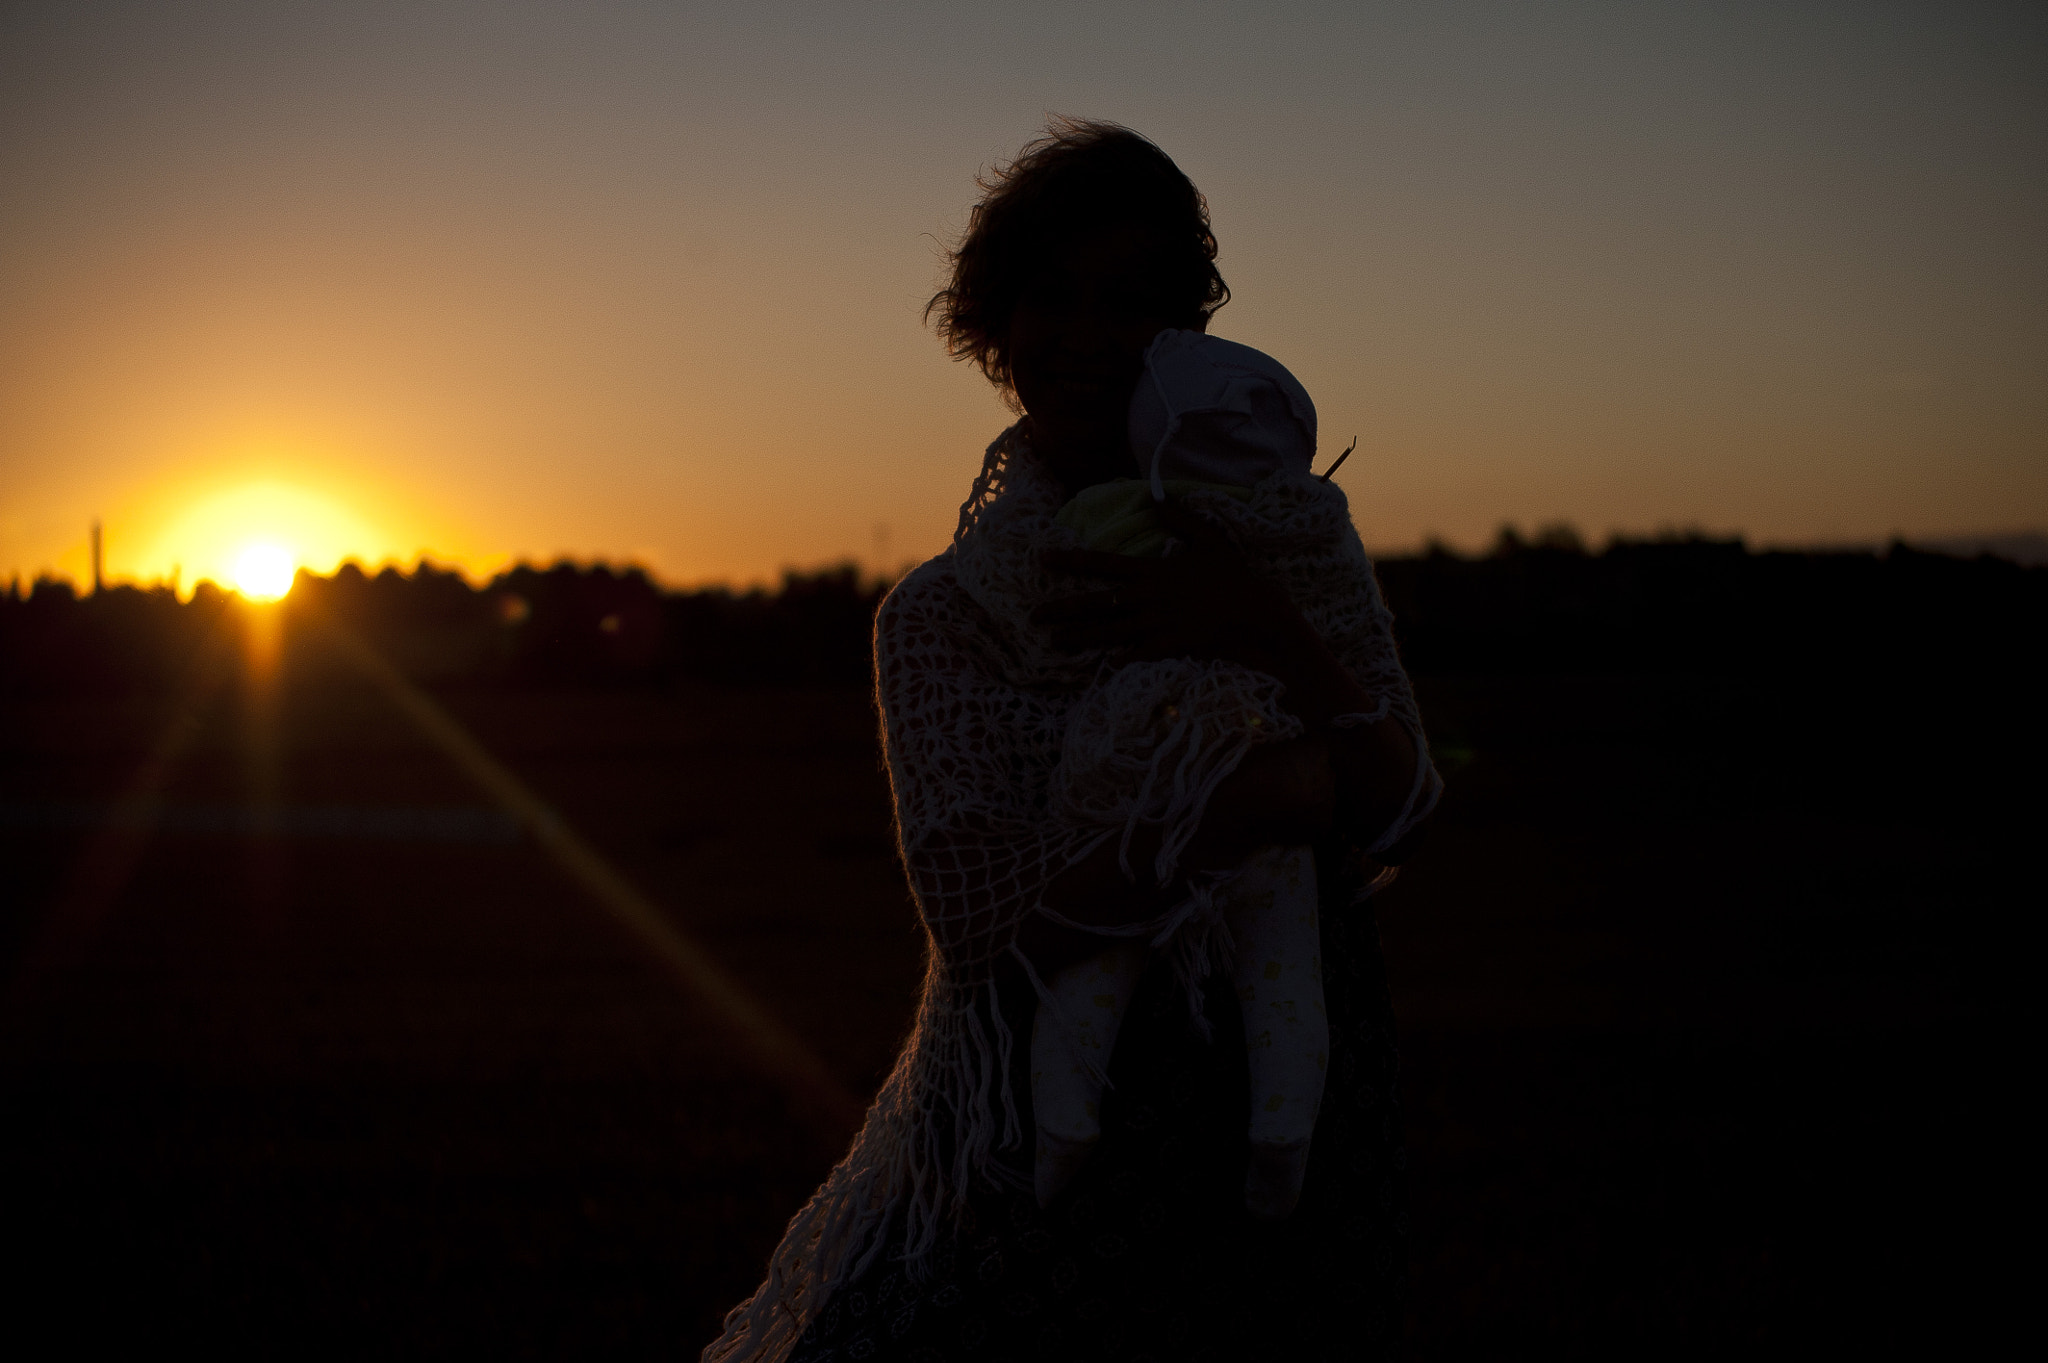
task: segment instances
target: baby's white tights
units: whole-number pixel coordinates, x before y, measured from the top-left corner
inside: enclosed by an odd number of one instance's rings
[[[1240,1003],[1248,1052],[1251,1148],[1244,1201],[1254,1217],[1284,1218],[1298,1201],[1328,1065],[1328,1033],[1320,959],[1316,876],[1311,848],[1269,847],[1250,858],[1219,893],[1235,949],[1233,981]],[[1118,1030],[1149,956],[1144,946],[1128,945],[1111,949],[1057,973],[1049,983],[1057,1010],[1041,1002],[1034,1023],[1031,1054],[1032,1096],[1037,1139],[1033,1182],[1039,1203],[1046,1206],[1083,1165],[1099,1139],[1103,1080]]]

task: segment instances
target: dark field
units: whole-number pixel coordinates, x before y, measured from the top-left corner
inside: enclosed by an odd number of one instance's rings
[[[71,1355],[114,1343],[283,1356],[688,1357],[754,1280],[783,1222],[822,1176],[846,1133],[794,1115],[712,1016],[529,841],[496,832],[483,794],[299,622],[271,701],[247,685],[231,647],[210,679],[117,687],[17,683],[0,714],[0,841],[8,979],[0,1089],[13,1322]],[[1570,667],[1571,656],[1518,670],[1419,634],[1410,651],[1450,791],[1427,845],[1379,907],[1402,1036],[1412,1185],[1409,1349],[1414,1358],[1727,1356],[1923,1339],[1948,1351],[1994,1329],[2021,1299],[2021,1228],[2034,993],[2023,928],[2042,900],[2031,871],[2042,805],[2037,652],[1929,666],[1901,634],[1837,665]],[[563,678],[439,685],[441,703],[812,1047],[848,1089],[872,1092],[910,1020],[922,950],[894,857],[869,703],[856,687],[731,685],[668,675],[649,685]],[[93,821],[149,770],[161,773],[162,810],[153,835]]]

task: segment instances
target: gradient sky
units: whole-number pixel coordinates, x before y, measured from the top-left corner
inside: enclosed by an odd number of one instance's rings
[[[112,576],[214,573],[244,539],[278,535],[315,566],[428,552],[481,573],[519,557],[636,559],[673,583],[753,579],[846,556],[885,566],[942,548],[985,444],[1010,419],[977,374],[948,360],[919,317],[983,166],[1012,152],[1053,111],[1121,120],[1159,141],[1209,196],[1233,298],[1213,329],[1287,361],[1317,399],[1328,454],[1361,437],[1341,477],[1369,545],[1481,544],[1502,521],[1572,520],[1591,537],[1687,525],[1795,544],[2048,525],[2048,12],[2038,5],[1613,3],[1369,5],[557,4],[68,4],[0,7],[0,573],[85,572],[87,523],[104,516]]]

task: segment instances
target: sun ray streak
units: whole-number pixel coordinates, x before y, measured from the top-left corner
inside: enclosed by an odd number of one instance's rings
[[[322,621],[338,648],[420,731],[493,800],[520,823],[563,872],[648,949],[742,1041],[755,1060],[816,1123],[827,1140],[840,1140],[861,1121],[864,1106],[831,1075],[811,1049],[720,967],[708,952],[664,915],[554,811],[497,760],[433,699],[405,678],[352,629],[330,616]]]
[[[284,609],[274,600],[239,603],[243,632],[243,660],[239,715],[243,776],[251,820],[242,846],[250,932],[243,944],[259,961],[282,950],[288,923],[288,852],[281,831],[283,655],[286,620]],[[245,986],[259,1016],[282,1006],[283,973],[260,967],[250,971]],[[248,1041],[259,1051],[269,1050],[282,1034],[274,1027],[254,1026],[247,1029]]]
[[[126,885],[153,836],[163,808],[162,789],[202,729],[205,707],[229,675],[229,612],[224,608],[201,640],[177,692],[169,718],[116,801],[107,820],[74,865],[35,943],[24,955],[6,990],[9,1012],[16,1015],[33,1008],[41,985],[55,978],[85,950]]]

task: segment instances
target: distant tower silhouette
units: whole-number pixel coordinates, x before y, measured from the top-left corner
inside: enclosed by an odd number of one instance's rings
[[[103,538],[101,521],[96,518],[91,525],[91,560],[93,592],[96,596],[103,589]]]

